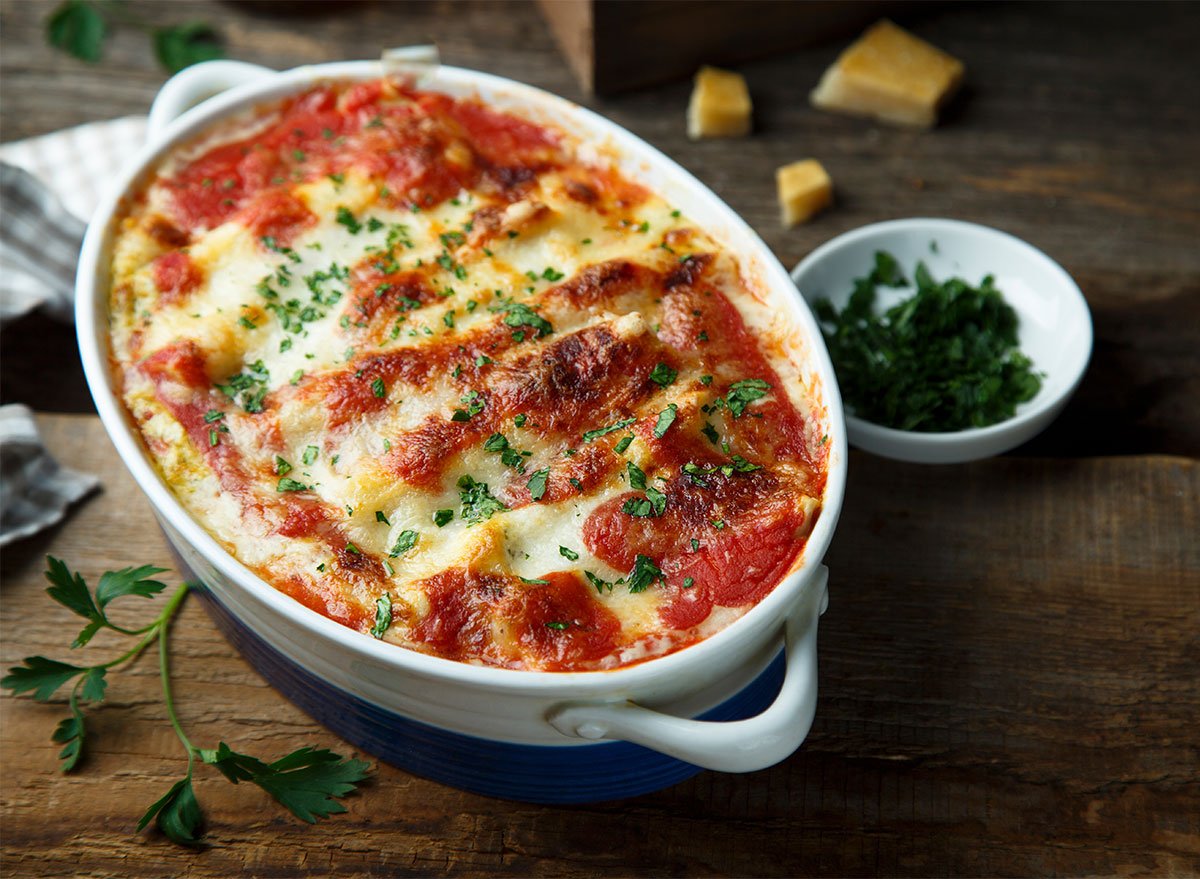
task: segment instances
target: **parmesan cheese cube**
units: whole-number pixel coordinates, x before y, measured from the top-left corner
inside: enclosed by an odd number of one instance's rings
[[[935,124],[938,111],[956,92],[963,79],[964,67],[961,61],[916,37],[885,19],[872,26],[827,69],[810,97],[812,104],[821,109],[871,117],[886,123],[907,127],[930,128]]]
[[[744,79],[740,74],[706,66],[700,69],[696,75],[687,113],[688,136],[693,139],[742,136],[750,133],[752,105],[748,89]]]
[[[776,172],[777,190],[781,208],[782,223],[789,227],[805,222],[818,212],[831,204],[833,193],[831,179],[821,164],[816,159],[806,159],[778,168]]]

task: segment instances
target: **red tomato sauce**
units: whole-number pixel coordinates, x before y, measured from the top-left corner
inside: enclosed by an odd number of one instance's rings
[[[323,84],[289,100],[257,121],[257,132],[211,148],[177,168],[166,183],[170,193],[170,212],[175,222],[190,234],[236,218],[260,235],[274,237],[282,245],[308,222],[302,213],[281,202],[292,185],[356,170],[383,182],[380,194],[386,204],[424,209],[440,203],[463,189],[487,182],[487,188],[506,199],[516,199],[539,173],[564,162],[559,136],[553,131],[487,108],[475,102],[403,89],[384,81],[347,86]]]
[[[183,302],[191,292],[199,288],[204,281],[204,272],[193,262],[185,251],[170,251],[158,257],[153,261],[151,269],[155,285],[159,291],[158,305],[174,305]]]

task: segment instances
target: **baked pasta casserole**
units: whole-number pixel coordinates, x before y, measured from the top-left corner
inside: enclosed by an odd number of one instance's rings
[[[794,568],[822,504],[828,444],[816,395],[784,353],[787,328],[740,263],[678,210],[622,173],[597,148],[556,129],[465,99],[384,81],[326,84],[234,120],[168,155],[122,211],[111,254],[111,358],[120,394],[162,476],[193,516],[237,559],[286,596],[370,637],[447,659],[516,669],[578,671],[617,668],[685,647],[730,624],[769,592]]]

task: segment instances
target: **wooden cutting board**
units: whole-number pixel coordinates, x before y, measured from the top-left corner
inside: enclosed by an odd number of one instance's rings
[[[1049,874],[1193,875],[1200,871],[1200,647],[1200,466],[1192,460],[1162,456],[1065,460],[1007,457],[952,468],[904,465],[853,452],[845,509],[829,556],[831,602],[821,625],[821,695],[814,729],[800,751],[774,768],[742,776],[706,772],[667,791],[622,802],[560,808],[513,803],[462,793],[378,764],[370,781],[345,801],[349,812],[311,827],[293,818],[255,787],[232,785],[202,766],[194,789],[208,820],[210,847],[182,850],[153,830],[135,833],[137,818],[184,770],[184,755],[164,716],[153,655],[112,676],[106,703],[88,709],[88,755],[75,772],[61,776],[50,734],[66,707],[6,696],[0,702],[0,778],[4,830],[0,866],[10,876],[314,875],[665,876],[916,874],[1022,875]],[[106,569],[170,561],[151,513],[93,416],[46,415],[38,423],[58,460],[101,475],[105,490],[79,505],[59,527],[6,549],[2,557],[4,667],[31,653],[69,661],[76,620],[44,595],[43,554],[61,557],[92,582]],[[181,611],[171,635],[173,674],[182,722],[198,747],[225,741],[237,750],[271,759],[304,745],[353,751],[270,690],[227,645],[194,600]],[[108,656],[116,644],[100,636],[89,650]],[[151,602],[128,600],[140,620]]]

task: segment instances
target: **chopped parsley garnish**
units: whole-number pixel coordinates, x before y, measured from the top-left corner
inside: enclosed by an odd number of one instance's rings
[[[676,418],[678,406],[671,402],[659,415],[652,432],[654,437],[658,438],[662,438],[673,423]]]
[[[541,275],[542,279],[552,282],[556,282],[565,277],[564,273],[558,271],[548,266]]]
[[[416,546],[419,540],[419,532],[409,529],[401,532],[395,544],[389,552],[389,557],[396,557]],[[439,511],[439,513],[448,513],[453,514],[448,511]],[[438,523],[440,528],[444,523]],[[449,517],[445,520],[449,522]]]
[[[666,504],[666,497],[663,493],[652,487],[646,487],[645,492],[645,497],[635,497],[627,499],[622,508],[622,512],[635,517],[653,517],[660,516],[664,513]]]
[[[484,402],[478,391],[472,389],[469,393],[461,398],[461,402],[466,406],[466,409],[459,408],[455,410],[451,418],[452,422],[466,422],[484,409]]]
[[[691,538],[690,543],[692,552],[698,552],[700,545],[700,541],[696,538]]]
[[[362,223],[358,221],[352,212],[346,206],[338,206],[336,214],[336,222],[344,226],[349,230],[351,234],[358,234],[362,227]]]
[[[735,418],[741,416],[750,402],[764,397],[773,386],[762,379],[752,378],[736,382],[730,385],[730,390],[724,398],[718,398],[713,408],[727,407]]]
[[[376,398],[381,398],[385,397],[386,393],[385,385],[382,377],[376,377],[371,383],[371,387],[373,394]]]
[[[225,413],[218,410],[212,409],[205,413],[204,420],[207,423],[211,423],[220,419],[223,418]]]
[[[306,490],[310,487],[290,477],[282,477],[277,484],[277,492],[292,491],[298,491]]]
[[[704,427],[701,431],[704,436],[715,446],[719,440],[719,435],[711,423],[706,421]]]
[[[522,413],[514,416],[514,423],[517,428],[522,427],[525,425],[527,418],[526,414]]]
[[[291,261],[295,263],[301,262],[301,258],[295,250],[289,247],[279,245],[273,236],[264,236],[259,239],[267,249],[285,256]]]
[[[707,486],[702,476],[720,473],[726,477],[732,477],[735,472],[749,472],[762,469],[761,465],[753,464],[735,453],[732,457],[732,463],[718,465],[707,468],[703,468],[691,462],[684,464],[681,469],[683,473],[689,477],[693,483],[703,486]]]
[[[666,388],[676,380],[678,372],[665,363],[659,362],[650,373],[649,378],[661,387]]]
[[[552,333],[553,329],[549,321],[539,315],[529,306],[523,303],[514,303],[510,302],[497,306],[492,306],[490,310],[501,312],[505,312],[504,323],[511,327],[529,326],[537,331],[539,339]],[[523,341],[523,337],[516,341]]]
[[[936,283],[922,261],[914,273],[916,293],[880,314],[875,314],[876,286],[906,286],[893,257],[883,251],[875,253],[875,266],[866,277],[854,280],[854,290],[840,316],[826,299],[815,303],[816,314],[827,328],[825,335],[845,400],[857,416],[877,424],[903,430],[942,432],[991,425],[1012,417],[1018,404],[1032,399],[1041,387],[1041,377],[1031,369],[1032,362],[1018,350],[1018,316],[987,275],[976,288],[959,278]]]
[[[314,463],[319,453],[319,449],[315,446],[309,446],[306,447],[302,460],[305,465],[310,465]]]
[[[544,624],[547,628],[558,630],[567,630],[570,626],[569,622],[551,621]]]
[[[526,484],[529,490],[533,501],[540,501],[545,494],[547,487],[548,478],[550,471],[548,467],[535,472]]]
[[[485,365],[491,364],[495,361],[485,355],[479,354],[473,363],[477,367],[481,367]],[[523,419],[524,416],[517,416]]]
[[[390,526],[390,522],[387,517],[385,513],[377,510],[375,513],[376,519],[377,521]]]
[[[508,511],[508,507],[491,495],[488,484],[477,482],[470,474],[465,474],[458,479],[457,484],[460,491],[461,517],[473,525],[491,518],[497,512]]]
[[[694,578],[690,577],[684,577],[683,584],[683,588],[692,588],[694,585]]]
[[[637,490],[644,490],[646,487],[646,475],[638,466],[631,461],[626,464],[631,487]]]
[[[276,475],[283,476],[292,470],[292,465],[280,456],[276,455],[274,463],[274,471]]]
[[[392,618],[392,602],[389,594],[386,593],[377,599],[376,608],[376,615],[374,624],[370,630],[370,634],[377,639],[382,639],[387,630],[391,626]]]
[[[560,555],[572,561],[576,561],[580,558],[580,554],[564,546],[559,545],[559,549]]]
[[[262,411],[262,402],[267,392],[267,382],[269,382],[269,372],[260,359],[245,368],[243,372],[233,376],[224,383],[218,383],[214,386],[232,400],[239,403],[246,412],[254,413]]]
[[[506,437],[498,433],[494,433],[488,437],[483,446],[485,451],[501,453],[501,460],[504,465],[511,467],[523,473],[525,470],[523,458],[533,454],[529,452],[525,452],[512,448]]]
[[[595,439],[622,429],[636,422],[636,418],[630,418],[619,421],[610,426],[604,428],[588,431],[583,434],[582,438],[584,442],[589,442]]]
[[[718,530],[722,530],[726,527],[726,523],[721,519],[716,519],[711,522],[714,528]]]
[[[549,581],[542,579],[531,579],[518,575],[520,580],[524,583],[530,585],[549,585]]]
[[[707,386],[711,385],[713,380],[713,376],[709,374],[701,376],[700,381],[702,385]]]
[[[589,571],[584,570],[585,575],[591,584],[596,588],[598,593],[602,592],[606,589],[611,592],[615,583],[606,581]]]
[[[454,515],[453,510],[449,509],[443,509],[435,512],[433,516],[433,521],[436,526],[440,528],[443,527],[451,521]]]
[[[655,582],[660,580],[665,582],[665,576],[650,557],[637,553],[635,560],[635,565],[628,577],[628,588],[631,593],[638,593],[643,591]]]
[[[620,440],[614,447],[614,451],[618,454],[623,454],[633,441],[633,435],[627,435]]]
[[[568,482],[574,487],[578,490],[582,492],[584,490],[583,486],[581,482],[578,478],[574,477],[569,477]]]

